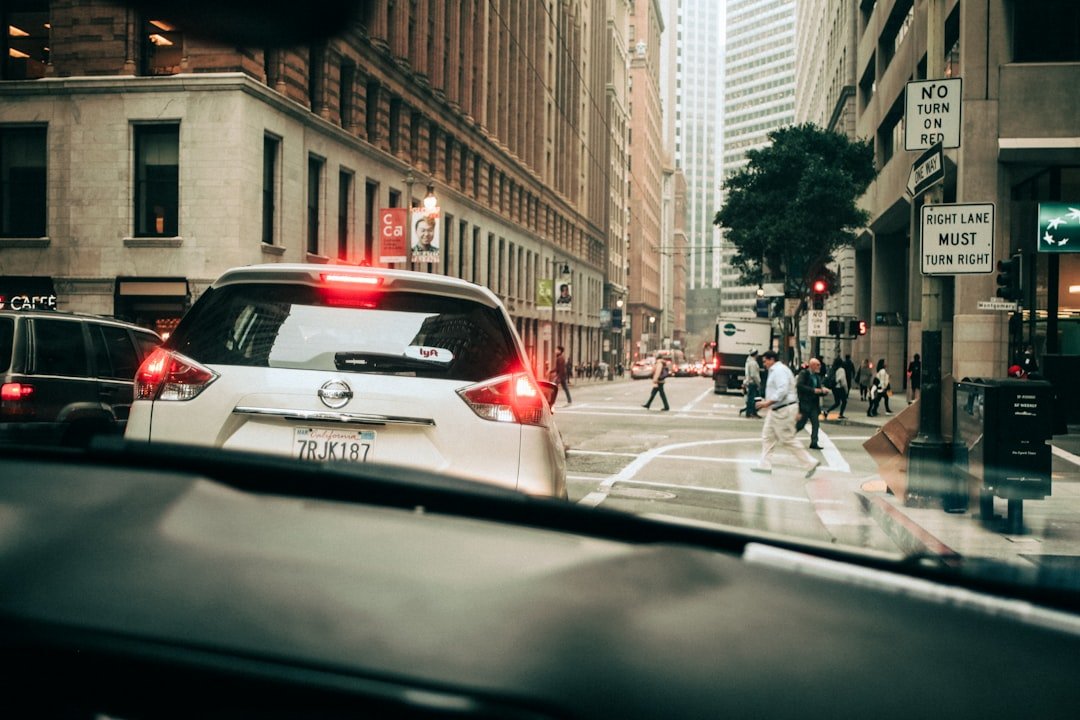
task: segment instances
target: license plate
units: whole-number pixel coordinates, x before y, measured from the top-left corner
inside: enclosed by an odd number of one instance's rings
[[[294,429],[294,456],[304,460],[327,461],[363,462],[372,460],[376,434],[373,430],[345,430],[303,427]]]

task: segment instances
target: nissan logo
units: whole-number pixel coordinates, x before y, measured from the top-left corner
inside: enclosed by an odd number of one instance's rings
[[[318,391],[318,395],[323,404],[332,409],[338,409],[344,407],[353,397],[353,393],[348,384],[343,381],[337,380],[333,380],[325,383]]]

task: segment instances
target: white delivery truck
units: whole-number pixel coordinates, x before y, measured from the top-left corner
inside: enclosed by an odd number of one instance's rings
[[[739,390],[742,386],[746,359],[752,350],[757,350],[760,354],[772,347],[772,325],[769,319],[731,319],[717,318],[713,342],[705,344],[703,358],[704,367],[711,368],[715,394],[722,394],[730,390]]]

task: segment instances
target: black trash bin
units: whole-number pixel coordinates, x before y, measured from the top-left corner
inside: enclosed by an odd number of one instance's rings
[[[954,386],[954,438],[959,446],[956,453],[957,475],[967,483],[974,483],[978,491],[981,517],[985,523],[993,520],[993,497],[1000,497],[1008,501],[1007,532],[1022,533],[1022,500],[1041,499],[1051,494],[1051,447],[1047,442],[1052,436],[1053,389],[1050,383],[1039,380],[966,378]]]

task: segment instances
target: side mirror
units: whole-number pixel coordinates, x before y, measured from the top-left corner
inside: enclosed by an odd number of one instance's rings
[[[549,406],[554,407],[554,406],[558,391],[558,386],[554,383],[544,380],[538,381],[540,390],[544,395],[548,402]]]

